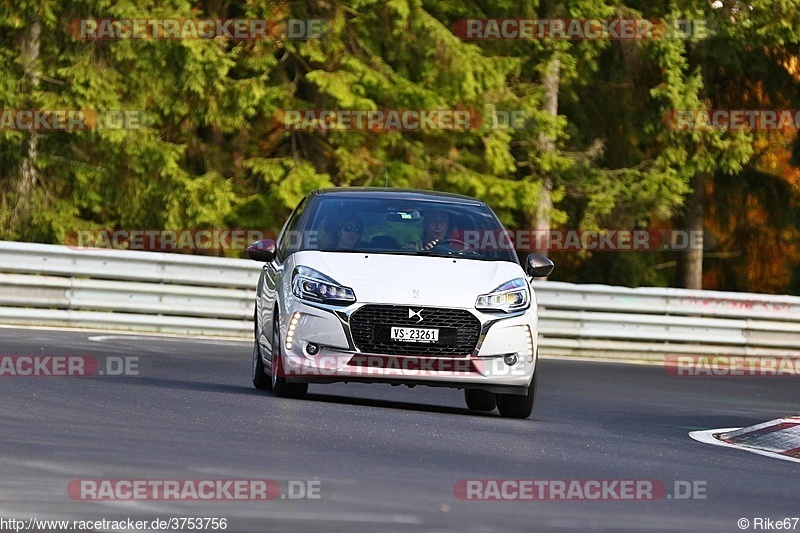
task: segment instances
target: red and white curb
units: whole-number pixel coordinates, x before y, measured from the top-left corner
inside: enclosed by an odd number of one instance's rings
[[[743,428],[728,428],[690,432],[689,436],[698,442],[743,450],[761,455],[794,462],[800,462],[800,416],[790,416]]]

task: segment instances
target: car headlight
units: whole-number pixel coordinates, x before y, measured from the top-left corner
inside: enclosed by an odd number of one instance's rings
[[[478,310],[490,312],[512,312],[522,310],[528,308],[530,301],[530,296],[527,282],[522,278],[516,278],[505,283],[489,293],[478,296],[475,306]]]
[[[335,304],[347,304],[357,301],[353,289],[343,286],[327,276],[313,269],[302,266],[298,266],[293,270],[292,287],[292,291],[295,296],[299,298],[316,302]]]

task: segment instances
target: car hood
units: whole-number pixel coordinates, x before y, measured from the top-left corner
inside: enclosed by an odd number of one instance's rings
[[[520,265],[504,261],[487,261],[448,257],[429,257],[425,256],[343,252],[304,251],[293,254],[294,265],[303,265],[314,269],[353,289],[359,302],[410,305],[473,308],[477,296],[491,291],[509,280],[526,276]]]

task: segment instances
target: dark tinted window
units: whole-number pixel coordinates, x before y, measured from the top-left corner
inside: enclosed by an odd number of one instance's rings
[[[435,200],[368,198],[344,197],[336,195],[321,195],[316,198],[307,218],[302,238],[298,238],[301,250],[312,250],[404,254],[444,255],[483,260],[502,260],[518,263],[517,256],[500,222],[491,210],[483,204],[467,204]]]
[[[298,227],[302,220],[302,216],[308,204],[309,198],[307,195],[300,202],[288,219],[279,237],[277,245],[278,251],[277,255],[280,262],[283,262],[287,256],[299,249],[300,242],[296,237],[300,233]]]

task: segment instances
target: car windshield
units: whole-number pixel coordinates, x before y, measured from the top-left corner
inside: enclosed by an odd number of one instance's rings
[[[321,195],[313,205],[306,224],[300,250],[318,250],[327,251],[444,256],[483,260],[518,262],[517,256],[503,227],[493,212],[486,205],[437,200],[370,198],[361,198]]]

